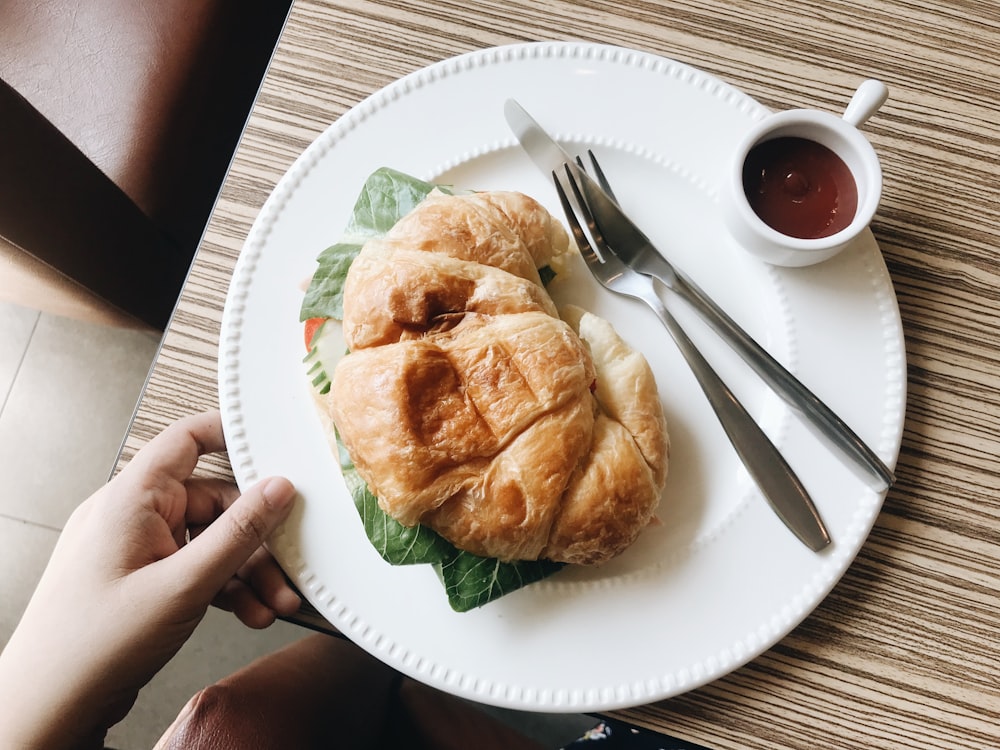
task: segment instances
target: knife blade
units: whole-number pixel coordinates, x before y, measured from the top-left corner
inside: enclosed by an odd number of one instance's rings
[[[532,161],[549,177],[568,163],[583,191],[585,200],[606,211],[619,213],[611,226],[600,225],[606,241],[631,268],[652,277],[684,299],[737,354],[742,358],[773,391],[799,413],[851,462],[851,466],[862,471],[878,490],[885,490],[895,482],[893,472],[841,418],[764,349],[712,299],[681,271],[671,264],[642,231],[624,212],[619,205],[541,126],[517,101],[508,98],[503,108],[507,123]],[[618,248],[629,248],[628,252],[620,253]]]

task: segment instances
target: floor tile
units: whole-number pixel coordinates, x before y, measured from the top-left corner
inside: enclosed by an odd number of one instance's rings
[[[5,478],[5,490],[0,496],[0,513],[60,529],[73,508],[108,479],[159,342],[157,334],[86,323],[41,313],[0,417],[0,472]]]
[[[6,644],[21,617],[42,574],[58,538],[58,531],[19,520],[0,516],[0,570],[4,571],[0,579],[0,648]]]
[[[0,414],[2,414],[4,404],[22,361],[40,313],[20,306],[0,301]]]

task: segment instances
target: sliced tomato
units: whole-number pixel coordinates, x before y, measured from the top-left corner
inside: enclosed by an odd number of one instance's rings
[[[316,333],[322,325],[328,318],[319,317],[315,318],[307,319],[304,324],[304,341],[307,350],[311,349],[313,339]]]

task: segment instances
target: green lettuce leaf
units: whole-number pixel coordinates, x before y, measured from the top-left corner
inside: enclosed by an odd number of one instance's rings
[[[421,526],[405,527],[383,511],[374,495],[360,476],[338,434],[337,443],[342,474],[370,542],[384,560],[393,565],[433,564],[442,582],[450,605],[455,611],[464,612],[483,605],[517,589],[546,577],[560,569],[563,564],[546,561],[521,561],[510,563],[482,557],[460,550],[430,529]],[[317,259],[318,266],[304,298],[300,314],[301,321],[316,317],[341,319],[342,315],[343,289],[349,267],[367,240],[384,234],[434,189],[451,192],[448,188],[431,184],[387,168],[382,168],[373,173],[365,183],[341,241],[323,251]],[[315,347],[306,358],[314,385],[323,392],[330,384],[315,358]],[[547,282],[554,274],[544,268],[541,275]]]
[[[456,553],[454,546],[431,530],[421,526],[405,527],[386,513],[379,507],[377,499],[357,472],[349,455],[338,435],[337,442],[342,473],[370,541],[385,561],[395,565],[443,563]]]
[[[542,579],[558,571],[564,565],[546,560],[505,563],[493,558],[484,558],[465,552],[461,552],[436,566],[446,590],[451,607],[458,612],[464,612],[479,607],[522,587]]]
[[[435,188],[447,193],[452,191],[446,186],[437,186],[388,168],[380,168],[368,178],[356,202],[345,232],[340,241],[324,250],[317,258],[318,267],[306,292],[300,311],[300,321],[320,317],[342,319],[343,286],[349,267],[367,240],[384,235],[400,218],[408,213]]]
[[[318,266],[305,295],[300,312],[300,322],[313,318],[333,318],[340,320],[343,316],[343,287],[348,269],[361,248],[361,244],[345,243],[338,243],[324,250],[317,259]]]

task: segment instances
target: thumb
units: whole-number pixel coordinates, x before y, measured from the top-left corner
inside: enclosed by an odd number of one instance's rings
[[[295,497],[295,488],[288,480],[281,477],[272,477],[263,480],[246,491],[223,513],[173,557],[184,558],[185,573],[184,578],[208,600],[214,597],[289,514]]]

